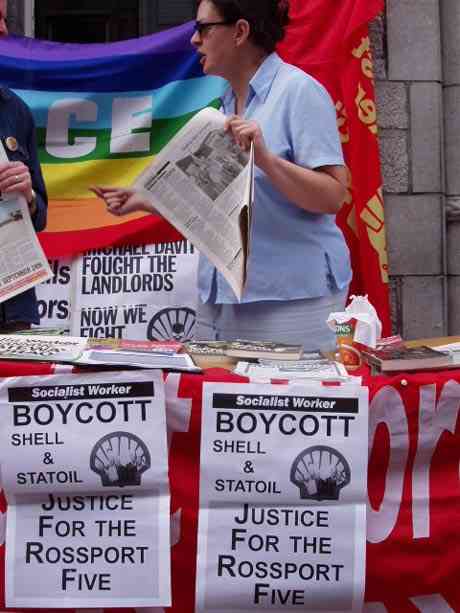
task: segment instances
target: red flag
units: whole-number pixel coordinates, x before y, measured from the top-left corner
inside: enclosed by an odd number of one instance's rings
[[[376,111],[372,61],[368,29],[368,24],[383,8],[383,0],[343,0],[336,2],[329,0],[291,0],[291,22],[285,39],[279,47],[279,52],[285,60],[298,66],[322,82],[333,98],[337,111],[339,129],[349,176],[349,188],[346,201],[338,217],[338,224],[344,232],[351,253],[353,272],[351,293],[367,294],[382,320],[384,336],[389,334],[391,329],[388,290],[388,268],[383,210],[382,186],[377,135]]]

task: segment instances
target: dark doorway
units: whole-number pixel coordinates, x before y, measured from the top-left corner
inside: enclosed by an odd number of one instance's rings
[[[141,5],[141,9],[143,34],[151,33],[155,32],[179,25],[195,18],[196,10],[197,0],[142,0]]]
[[[83,43],[93,43],[110,42],[134,38],[140,35],[140,29],[139,0],[78,0],[61,2],[63,0],[40,0],[35,3],[35,37],[42,39],[60,42]]]
[[[169,28],[193,19],[196,12],[197,0],[35,0],[35,36],[41,39],[59,42],[88,43],[112,42],[134,38]]]

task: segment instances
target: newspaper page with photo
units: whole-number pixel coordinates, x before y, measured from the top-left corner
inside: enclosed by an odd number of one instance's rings
[[[19,193],[5,194],[0,193],[0,303],[25,291],[50,278],[52,273],[45,255],[38,240],[30,217],[29,208],[23,196]],[[8,158],[0,140],[0,162],[7,162]]]
[[[245,281],[250,223],[250,210],[253,198],[254,155],[252,147],[249,155],[243,152],[224,129],[226,119],[224,114],[213,108],[205,108],[194,116],[165,147],[146,170],[134,181],[133,186],[147,191],[155,208],[208,258],[224,276],[237,297],[241,299]]]
[[[2,485],[8,501],[6,542],[6,606],[51,609],[94,607],[143,607],[169,606],[171,602],[170,571],[170,525],[168,465],[164,386],[160,371],[123,371],[115,373],[93,373],[82,375],[54,375],[46,378],[34,376],[3,379],[0,385],[0,436]]]

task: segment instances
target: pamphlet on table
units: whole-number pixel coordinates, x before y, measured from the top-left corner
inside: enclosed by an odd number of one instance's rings
[[[239,375],[246,376],[253,380],[259,379],[264,380],[271,379],[328,381],[345,382],[355,379],[348,374],[344,365],[338,362],[324,358],[320,358],[315,360],[301,360],[285,361],[263,360],[255,363],[240,361],[235,367],[234,372]]]

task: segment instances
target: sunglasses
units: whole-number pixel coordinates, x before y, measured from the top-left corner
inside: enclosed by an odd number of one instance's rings
[[[214,26],[221,26],[232,25],[237,22],[230,20],[223,20],[225,21],[211,22],[205,22],[195,21],[194,27],[194,31],[200,35],[200,36],[205,32],[207,28]]]

